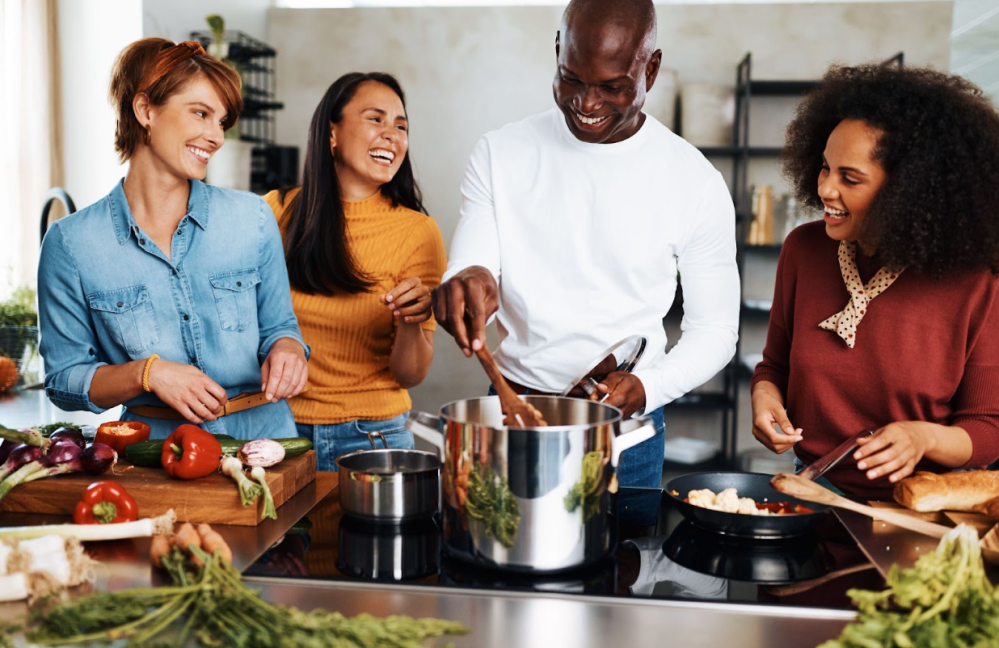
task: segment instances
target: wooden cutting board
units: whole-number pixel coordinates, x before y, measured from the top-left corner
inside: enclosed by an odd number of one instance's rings
[[[103,476],[64,475],[19,485],[0,501],[0,511],[71,515],[86,485],[101,479],[113,479],[121,484],[136,501],[140,517],[158,516],[173,507],[179,521],[246,526],[259,525],[264,498],[258,498],[255,506],[242,507],[237,484],[230,478],[217,473],[195,480],[172,479],[163,469],[139,467],[121,461]],[[275,506],[279,507],[316,477],[316,453],[311,450],[302,455],[286,459],[276,466],[266,470],[267,481],[273,495]]]

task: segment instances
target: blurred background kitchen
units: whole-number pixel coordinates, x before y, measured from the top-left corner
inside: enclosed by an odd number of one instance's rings
[[[0,357],[0,392],[8,379],[13,393],[41,380],[31,330],[24,328],[16,303],[35,282],[43,205],[51,187],[62,187],[78,208],[104,196],[124,173],[113,150],[114,115],[105,97],[113,58],[128,43],[145,36],[202,40],[213,54],[235,61],[243,75],[247,107],[237,133],[210,162],[208,182],[260,192],[299,181],[309,117],[329,83],[347,71],[387,71],[397,76],[406,90],[411,130],[410,155],[430,213],[449,243],[459,216],[461,177],[473,144],[484,132],[551,107],[555,35],[565,0],[27,0],[2,0],[0,55],[0,303],[0,353],[13,360],[17,374],[10,374]],[[702,149],[730,183],[739,215],[743,307],[740,350],[730,366],[707,385],[667,408],[667,457],[680,470],[722,465],[769,472],[784,464],[751,439],[748,377],[762,349],[780,244],[788,230],[814,216],[788,200],[777,162],[784,129],[799,98],[830,64],[885,60],[952,71],[977,83],[994,101],[999,95],[999,0],[876,2],[689,2],[657,3],[663,69],[644,109]],[[489,383],[476,361],[465,359],[444,332],[437,336],[436,357],[426,382],[411,391],[415,409],[435,412],[445,402],[484,394]],[[664,323],[672,340],[679,336],[680,297]],[[214,13],[224,18],[224,34],[205,20]],[[56,199],[49,220],[66,214],[62,199]]]

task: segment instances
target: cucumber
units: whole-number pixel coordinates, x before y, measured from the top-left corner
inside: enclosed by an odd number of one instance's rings
[[[163,446],[163,440],[152,440],[133,443],[126,446],[125,457],[129,462],[137,466],[150,467],[159,467],[161,463],[161,457]],[[286,457],[294,457],[303,454],[313,448],[312,443],[309,439],[302,437],[275,439],[285,450]],[[218,438],[224,455],[235,456],[239,449],[248,441],[242,440]]]

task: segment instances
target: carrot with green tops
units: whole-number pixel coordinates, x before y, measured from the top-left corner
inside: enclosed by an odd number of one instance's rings
[[[198,526],[198,532],[201,537],[203,550],[210,555],[215,555],[217,551],[225,561],[231,564],[232,560],[232,553],[231,549],[219,533],[211,528],[209,524],[203,523]]]
[[[151,560],[156,567],[163,567],[162,558],[170,553],[171,549],[171,537],[168,535],[154,535],[150,547],[150,556]]]

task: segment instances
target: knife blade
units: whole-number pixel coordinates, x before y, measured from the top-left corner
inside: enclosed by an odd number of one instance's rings
[[[832,450],[818,459],[809,466],[802,470],[798,475],[802,477],[813,481],[825,473],[836,465],[856,449],[860,445],[856,442],[862,438],[873,435],[874,431],[865,429],[860,432],[852,436]]]

